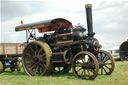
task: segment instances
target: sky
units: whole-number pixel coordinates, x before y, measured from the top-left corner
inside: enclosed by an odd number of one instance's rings
[[[95,34],[96,32],[95,38],[97,38],[102,46],[103,49],[107,49],[115,46],[119,46],[122,42],[127,40],[128,38],[128,0],[0,0],[0,43],[14,43],[12,42],[20,43],[25,42],[25,32],[15,32],[15,27],[19,25],[20,25],[20,20],[24,20],[24,24],[41,21],[50,19],[59,18],[64,18],[72,22],[73,26],[77,26],[78,22],[79,23],[86,28],[87,28],[86,18],[85,9],[85,4],[92,4],[93,6],[92,10],[93,14],[93,27]]]

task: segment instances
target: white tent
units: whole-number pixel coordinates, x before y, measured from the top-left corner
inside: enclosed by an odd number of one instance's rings
[[[116,46],[111,48],[105,49],[108,50],[119,50],[119,46]]]

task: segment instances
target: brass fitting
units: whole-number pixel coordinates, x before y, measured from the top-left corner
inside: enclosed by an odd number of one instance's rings
[[[87,4],[86,3],[85,8],[92,8],[92,4]]]

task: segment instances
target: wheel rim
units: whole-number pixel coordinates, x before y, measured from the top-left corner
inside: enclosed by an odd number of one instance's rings
[[[45,49],[44,51],[45,48],[41,45],[42,44],[38,42],[40,41],[35,41],[37,42],[33,42],[31,43],[27,46],[26,47],[23,54],[23,63],[24,65],[23,66],[25,67],[25,71],[28,71],[26,73],[29,75],[37,76],[40,75],[44,75],[48,72],[45,71],[48,71],[49,64],[47,55]]]
[[[0,73],[3,72],[4,67],[3,66],[2,62],[0,60]]]
[[[21,66],[20,62],[17,62],[17,71],[20,71],[21,70]]]
[[[98,73],[98,62],[94,55],[88,52],[81,52],[79,53],[74,57],[72,65],[73,65],[73,71],[76,77],[77,76],[79,78],[87,80],[94,80],[96,77]]]
[[[115,65],[113,57],[107,52],[102,50],[101,49],[98,53],[99,69],[99,74],[104,75],[109,75],[113,72]]]

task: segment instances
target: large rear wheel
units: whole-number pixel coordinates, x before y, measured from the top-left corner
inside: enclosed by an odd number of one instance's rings
[[[45,75],[49,73],[49,71],[50,73],[52,69],[51,60],[52,52],[48,44],[44,42],[36,41],[34,41],[30,43],[25,47],[23,54],[23,67],[25,71],[28,75],[36,76],[41,75]]]
[[[80,52],[77,54],[75,56],[72,63],[73,73],[74,73],[76,77],[86,80],[94,80],[96,77],[98,73],[99,66],[98,62],[96,58],[92,53],[86,51],[84,52]]]

